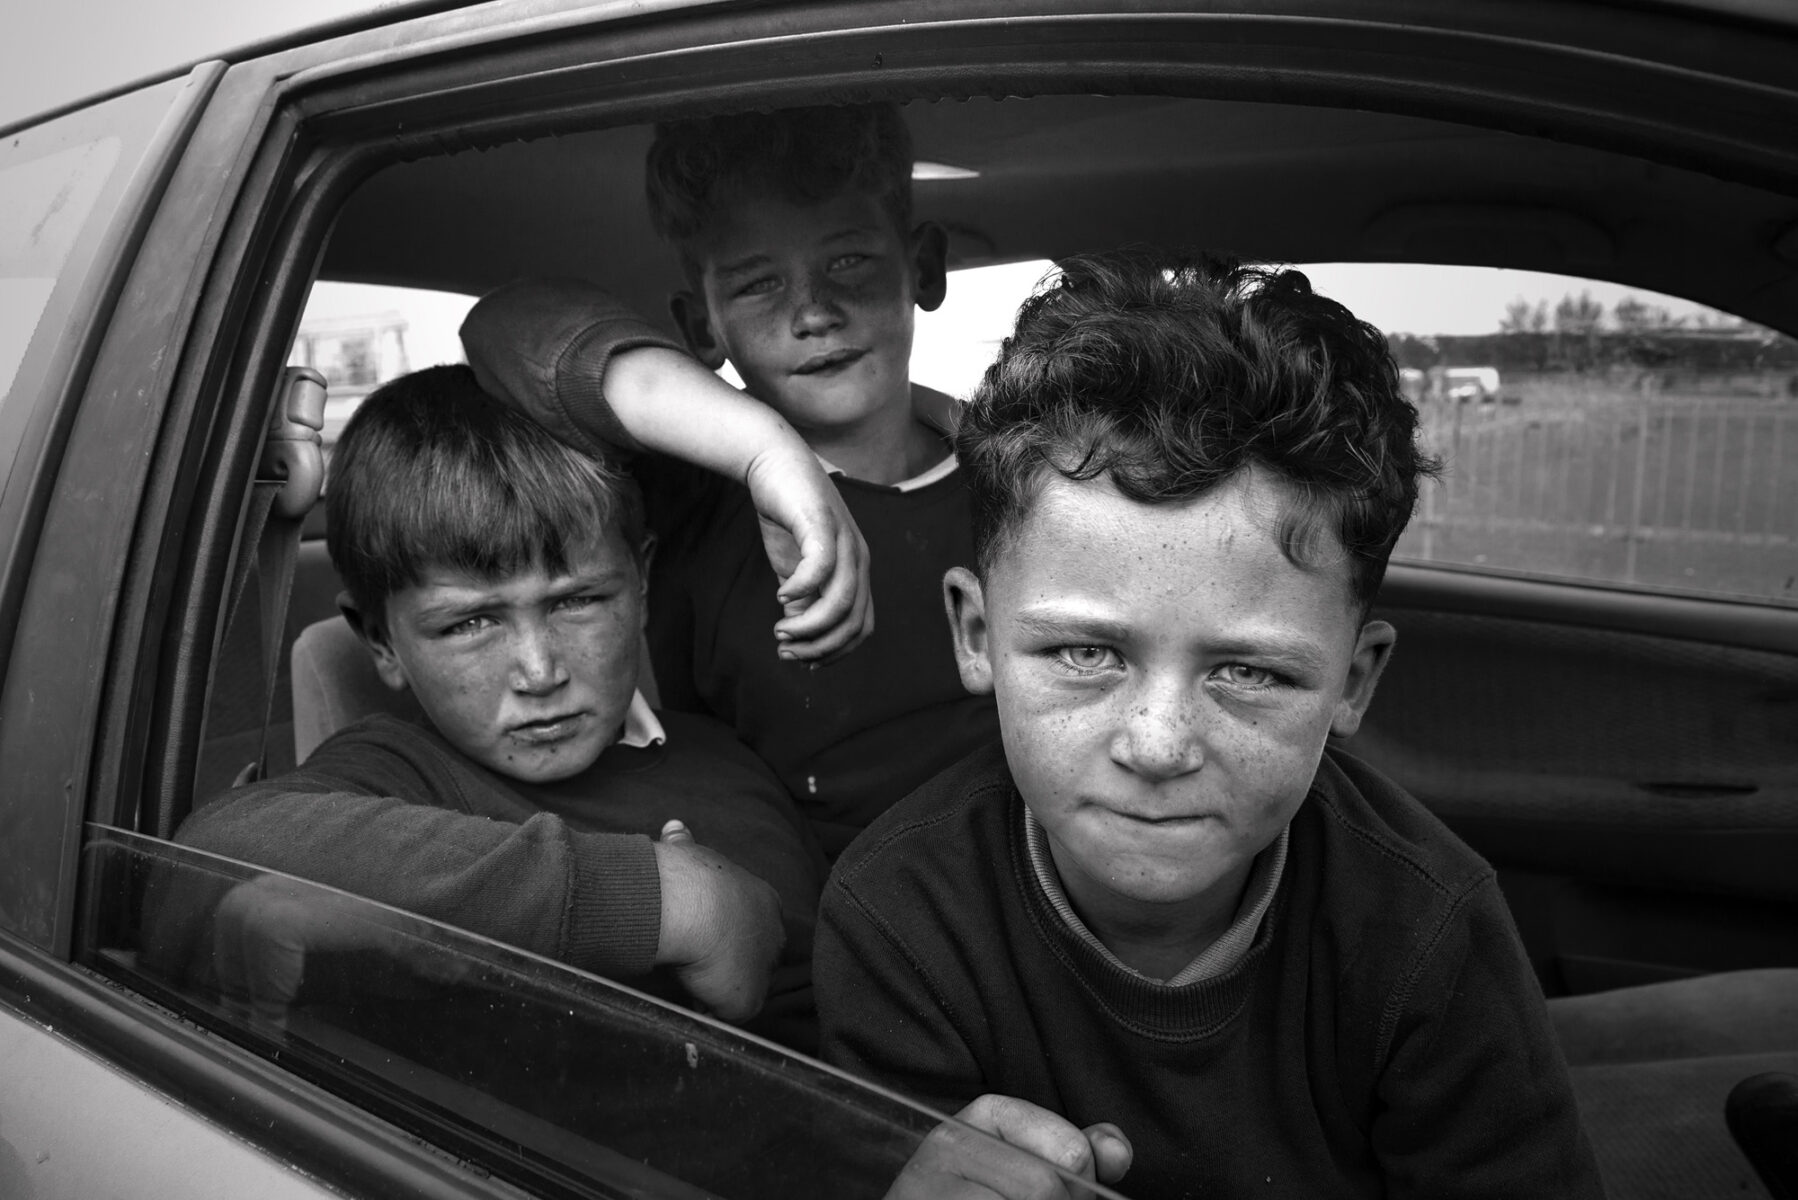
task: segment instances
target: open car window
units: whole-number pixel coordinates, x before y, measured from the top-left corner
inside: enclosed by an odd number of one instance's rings
[[[1481,569],[1552,579],[1798,605],[1798,582],[1792,568],[1798,543],[1798,339],[1701,305],[1600,281],[1492,268],[1372,264],[1308,266],[1316,286],[1387,331],[1408,394],[1419,406],[1423,440],[1445,465],[1440,479],[1427,485],[1394,557],[1401,561]]]
[[[1419,408],[1423,443],[1444,462],[1441,478],[1424,483],[1417,511],[1394,552],[1397,561],[1653,591],[1705,594],[1798,607],[1798,338],[1679,298],[1589,279],[1486,267],[1395,263],[1298,264],[1316,288],[1387,333],[1407,394]],[[967,399],[1005,336],[1018,306],[1054,264],[1038,260],[953,272],[944,308],[919,318],[912,377]]]

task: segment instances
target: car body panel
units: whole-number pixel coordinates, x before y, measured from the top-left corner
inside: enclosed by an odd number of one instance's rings
[[[18,1200],[84,1200],[99,1196],[185,1196],[197,1200],[236,1200],[250,1195],[275,1200],[321,1200],[338,1195],[295,1171],[291,1166],[220,1130],[167,1096],[146,1088],[131,1075],[0,1004],[0,1060],[6,1063],[7,1086],[0,1093],[0,1194]],[[93,1152],[96,1137],[130,1144],[134,1151],[129,1157]]]

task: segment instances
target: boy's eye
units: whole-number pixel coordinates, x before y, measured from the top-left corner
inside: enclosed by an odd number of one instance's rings
[[[856,267],[868,261],[871,256],[860,252],[850,252],[833,257],[829,265],[829,269],[838,270]]]
[[[768,294],[777,288],[779,281],[773,276],[764,276],[752,280],[742,285],[738,290],[738,295],[745,296]]]
[[[439,636],[462,636],[479,632],[491,626],[495,623],[491,617],[480,615],[476,615],[453,623],[443,628]]]
[[[1221,681],[1234,686],[1249,688],[1269,687],[1281,681],[1281,677],[1268,669],[1241,663],[1226,663],[1216,669],[1215,674]]]
[[[1057,657],[1069,666],[1081,671],[1095,671],[1121,665],[1121,659],[1112,648],[1100,646],[1068,646],[1059,648],[1056,652]]]
[[[578,594],[560,598],[556,603],[557,609],[563,611],[580,611],[598,605],[605,597],[594,594]]]

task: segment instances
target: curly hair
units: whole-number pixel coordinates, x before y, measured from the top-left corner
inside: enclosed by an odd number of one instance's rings
[[[681,246],[707,229],[725,207],[749,193],[768,193],[798,204],[813,204],[851,190],[880,199],[902,233],[911,226],[913,148],[908,127],[896,104],[887,103],[851,106],[819,106],[744,113],[658,124],[646,164],[646,184],[651,220],[660,237]]]
[[[393,380],[368,395],[348,421],[332,453],[327,492],[327,551],[357,606],[367,619],[384,622],[386,600],[439,567],[465,571],[479,578],[499,579],[537,566],[552,574],[564,572],[584,538],[615,527],[641,567],[644,515],[640,490],[627,474],[561,443],[542,427],[485,394],[466,365],[431,367]]]
[[[1440,469],[1416,444],[1417,411],[1404,397],[1385,337],[1339,303],[1316,294],[1300,271],[1259,269],[1229,260],[1131,251],[1072,257],[1059,265],[1020,310],[1015,328],[974,394],[955,441],[974,499],[976,552],[985,572],[1027,516],[1047,470],[1077,482],[1105,477],[1126,497],[1148,504],[1196,498],[1251,467],[1266,469],[1292,486],[1278,532],[1287,559],[1304,566],[1347,551],[1354,599],[1364,608],[1373,602],[1392,549],[1413,511],[1421,478]]]

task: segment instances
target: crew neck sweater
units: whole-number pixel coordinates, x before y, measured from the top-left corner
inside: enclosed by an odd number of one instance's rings
[[[868,547],[876,619],[874,631],[856,650],[826,667],[780,660],[771,630],[783,615],[748,488],[682,461],[647,453],[619,422],[603,396],[603,376],[613,355],[638,347],[681,348],[600,289],[574,281],[524,281],[491,292],[472,310],[461,331],[470,364],[485,389],[589,454],[630,457],[658,543],[651,565],[648,643],[662,708],[707,714],[727,724],[771,767],[811,823],[828,857],[834,858],[868,823],[907,793],[998,733],[993,699],[969,694],[961,683],[943,610],[941,581],[949,566],[973,564],[971,499],[961,470],[937,468],[897,488],[831,474]],[[937,395],[925,415],[937,423],[953,402]]]
[[[1275,896],[1246,952],[1225,972],[1178,987],[1143,978],[1089,944],[1056,913],[1029,863],[1024,808],[997,744],[980,750],[890,810],[838,861],[824,892],[815,965],[824,1058],[951,1112],[986,1092],[1017,1096],[1061,1114],[1079,1127],[1110,1120],[1133,1142],[1135,1162],[1120,1188],[1132,1197],[1287,1196],[1595,1197],[1602,1193],[1543,1001],[1489,868],[1411,798],[1352,757],[1328,751],[1290,828],[1287,859]]]

